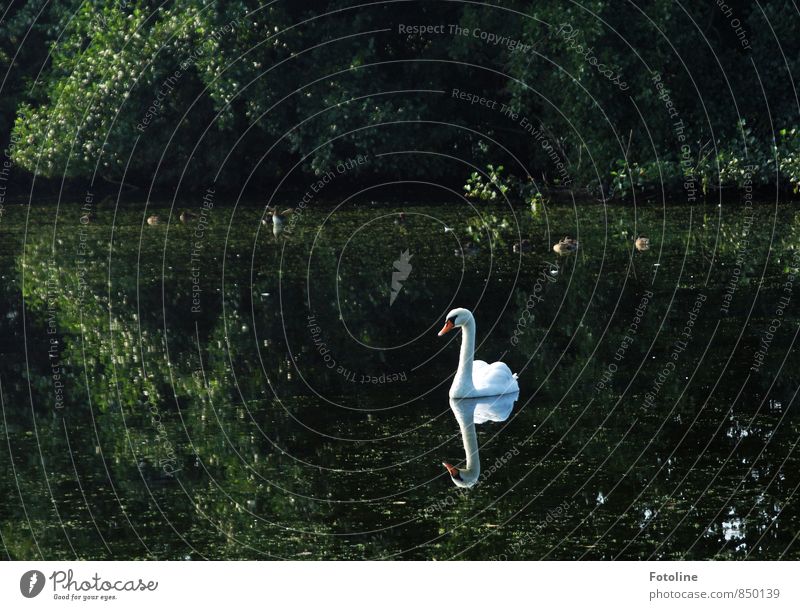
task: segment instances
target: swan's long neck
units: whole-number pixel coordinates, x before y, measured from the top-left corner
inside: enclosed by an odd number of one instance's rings
[[[474,319],[470,319],[462,328],[462,338],[458,368],[451,388],[460,390],[457,396],[466,396],[468,391],[474,390],[473,377],[473,369],[475,338],[475,324]]]
[[[464,482],[472,484],[477,481],[480,473],[480,465],[479,450],[476,429],[474,418],[474,407],[461,410],[457,410],[455,414],[461,431],[462,441],[464,447],[466,462],[465,468],[461,470],[461,475]]]

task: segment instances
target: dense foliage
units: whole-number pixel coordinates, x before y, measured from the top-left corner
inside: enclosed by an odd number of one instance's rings
[[[691,202],[719,186],[796,188],[800,175],[800,138],[795,77],[800,67],[797,9],[785,0],[680,3],[673,0],[588,0],[578,3],[551,0],[461,4],[448,2],[390,2],[367,6],[350,0],[311,3],[180,0],[165,3],[115,0],[45,2],[34,0],[5,6],[0,41],[0,69],[4,75],[0,108],[0,140],[9,141],[13,115],[14,161],[29,172],[52,178],[96,179],[162,188],[195,188],[212,180],[227,186],[275,184],[305,185],[358,153],[370,157],[352,173],[368,184],[370,176],[463,183],[466,176],[486,200],[496,179],[479,175],[488,164],[505,165],[516,195],[535,196],[540,186],[577,188],[618,197],[650,192],[662,182]],[[434,26],[421,34],[409,26]]]

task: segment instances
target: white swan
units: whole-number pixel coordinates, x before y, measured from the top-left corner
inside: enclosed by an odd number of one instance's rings
[[[517,375],[513,374],[505,363],[497,362],[490,364],[480,360],[474,360],[475,330],[475,321],[473,315],[468,309],[458,308],[449,312],[444,326],[438,334],[440,337],[458,326],[463,328],[463,334],[458,368],[449,392],[450,398],[471,398],[507,394],[519,391]]]
[[[450,399],[450,405],[460,428],[465,453],[466,463],[465,468],[459,469],[446,462],[442,464],[447,470],[454,484],[459,487],[469,488],[476,484],[480,475],[480,459],[475,425],[488,421],[502,422],[507,419],[520,393],[515,393],[485,398],[469,399]]]

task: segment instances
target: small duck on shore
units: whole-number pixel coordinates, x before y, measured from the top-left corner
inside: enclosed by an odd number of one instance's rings
[[[159,225],[161,222],[160,216],[156,215],[152,215],[147,218],[147,224],[151,226]]]
[[[638,251],[644,251],[649,250],[650,246],[650,241],[648,237],[640,236],[635,241],[635,246]]]
[[[181,212],[179,219],[182,223],[186,224],[194,221],[198,218],[198,214],[189,210],[185,210]]]
[[[565,236],[557,243],[553,247],[553,251],[560,255],[565,255],[574,252],[578,249],[579,244],[576,239]]]

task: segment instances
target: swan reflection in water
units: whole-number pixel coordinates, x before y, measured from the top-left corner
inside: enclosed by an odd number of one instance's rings
[[[480,464],[479,449],[476,430],[476,425],[481,424],[487,421],[502,422],[508,418],[519,395],[519,392],[501,395],[467,399],[463,398],[450,398],[450,405],[460,428],[465,454],[466,463],[464,468],[457,468],[447,462],[443,462],[454,484],[459,487],[468,488],[473,487],[478,481],[480,474]]]

